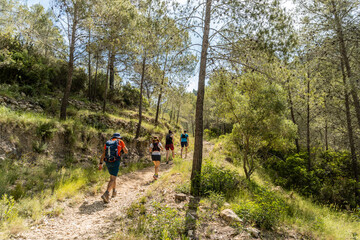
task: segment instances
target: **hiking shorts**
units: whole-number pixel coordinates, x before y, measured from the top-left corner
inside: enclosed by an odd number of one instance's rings
[[[166,150],[170,150],[168,149],[174,150],[174,146],[171,142],[171,144],[166,144],[165,147]]]
[[[188,142],[181,142],[181,147],[183,148],[184,147],[188,147]]]
[[[108,171],[110,175],[117,176],[119,171],[120,164],[120,160],[118,160],[114,162],[106,162],[106,164]]]
[[[152,161],[161,161],[161,155],[151,155],[152,157]]]

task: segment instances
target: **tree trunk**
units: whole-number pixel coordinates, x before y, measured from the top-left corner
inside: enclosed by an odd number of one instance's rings
[[[325,140],[325,151],[328,151],[329,148],[328,143],[328,122],[327,115],[328,117],[327,105],[327,101],[325,97],[325,103],[324,101],[325,107],[325,129],[324,133],[325,132],[324,136]]]
[[[114,80],[115,74],[114,69],[115,55],[115,51],[113,50],[111,54],[110,63],[110,78],[109,82],[110,86],[110,90],[113,90],[114,88]]]
[[[195,121],[192,117],[191,123],[192,133],[194,137],[195,135]]]
[[[247,167],[248,165],[249,146],[249,138],[247,135],[245,138],[244,136],[244,141],[245,147],[244,152],[243,167],[246,178],[246,179],[250,180],[250,175]]]
[[[346,76],[343,61],[341,63],[341,67],[343,76],[343,80],[345,88],[345,101],[346,113],[347,125],[349,141],[350,146],[352,163],[354,172],[354,176],[356,181],[355,186],[355,195],[356,203],[359,204],[359,185],[358,166],[356,152],[354,140],[352,123],[351,116],[349,99],[349,95],[347,89]]]
[[[155,121],[155,125],[158,125],[158,120],[160,108],[160,104],[162,96],[163,86],[165,79],[165,74],[167,62],[168,54],[166,54],[166,57],[164,65],[162,81],[161,80],[160,92],[158,97],[156,113]]]
[[[91,84],[92,86],[91,81],[91,49],[90,45],[91,41],[91,30],[89,27],[88,49],[88,79],[89,83],[88,88],[88,96],[89,100],[93,99],[91,97],[92,88],[91,90]]]
[[[172,105],[171,110],[170,119],[170,123],[171,123],[174,117],[173,118],[174,114],[174,105]]]
[[[103,113],[107,112],[106,111],[106,104],[107,98],[108,88],[109,72],[110,66],[111,50],[109,50],[108,58],[107,71],[106,75],[105,88],[103,100]]]
[[[92,95],[92,99],[95,100],[96,98],[97,85],[98,71],[98,66],[99,60],[98,51],[96,54],[96,59],[95,74],[93,86]]]
[[[180,111],[181,109],[181,105],[179,105],[179,107],[177,117],[176,124],[178,124],[179,120]]]
[[[140,90],[140,96],[139,113],[139,117],[137,129],[135,139],[139,138],[140,136],[141,125],[142,119],[142,107],[143,89],[143,85],[145,72],[146,60],[146,52],[143,58],[142,69],[141,77]]]
[[[325,122],[325,150],[327,151],[329,150],[328,143],[328,121],[326,117]]]
[[[195,196],[200,196],[200,189],[201,179],[200,179],[202,163],[203,139],[203,110],[205,90],[205,83],[206,71],[207,57],[209,42],[208,40],[209,36],[210,25],[211,17],[211,8],[212,0],[206,0],[206,8],[204,28],[201,57],[200,66],[199,78],[198,85],[198,91],[196,105],[195,135],[195,143],[194,150],[192,171],[191,178],[191,194]]]
[[[164,114],[167,109],[168,101],[166,101],[165,106],[163,108],[162,113],[162,117],[160,118],[164,119]]]
[[[76,30],[78,21],[77,16],[77,6],[78,5],[74,4],[74,15],[72,28],[71,33],[71,39],[69,53],[68,73],[66,86],[62,100],[61,106],[60,117],[61,120],[66,120],[67,115],[66,114],[67,107],[68,103],[68,100],[70,93],[72,82],[73,73],[74,65],[74,54],[75,50]]]
[[[307,130],[307,147],[308,159],[307,170],[310,171],[311,169],[311,148],[310,143],[311,145],[310,138],[310,74],[308,73],[307,91],[307,118],[306,122]]]
[[[292,121],[294,124],[294,125],[298,126],[296,122],[294,111],[293,103],[292,98],[291,92],[290,90],[290,86],[288,90],[288,94],[289,100],[290,110]],[[300,151],[299,139],[298,135],[295,139],[295,143],[297,151],[298,154]],[[299,131],[296,133],[299,134]],[[288,82],[289,84],[289,79]]]
[[[357,92],[356,87],[351,77],[352,77],[352,72],[350,64],[350,62],[345,44],[345,43],[342,24],[337,11],[336,6],[334,1],[332,1],[334,15],[335,23],[335,28],[339,42],[339,47],[343,62],[342,64],[344,64],[351,88],[350,87],[350,92],[353,99],[353,103],[355,108],[356,115],[359,127],[360,129],[360,105],[359,98]]]

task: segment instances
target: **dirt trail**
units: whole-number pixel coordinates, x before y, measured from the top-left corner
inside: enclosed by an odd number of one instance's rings
[[[15,239],[32,239],[36,240],[45,239],[109,239],[114,236],[117,230],[114,221],[117,217],[125,215],[126,209],[135,201],[146,194],[147,189],[154,181],[152,177],[154,173],[154,167],[149,167],[142,170],[120,176],[117,179],[117,196],[108,204],[104,204],[101,198],[101,193],[94,196],[88,196],[79,204],[73,206],[69,206],[69,202],[64,202],[64,211],[60,216],[51,218],[45,217],[41,224],[32,226],[29,231],[21,233]],[[161,175],[170,169],[173,164],[167,164],[163,161],[160,167],[160,177],[159,181],[161,181]],[[204,157],[206,157],[214,146],[208,142],[204,142]],[[186,157],[189,162],[192,158],[192,151]],[[107,183],[103,183],[102,192],[105,191]],[[164,155],[161,159],[165,159]]]
[[[124,214],[127,207],[134,201],[145,194],[147,189],[153,181],[152,177],[154,173],[154,167],[149,167],[142,170],[117,177],[117,187],[118,195],[108,204],[104,204],[99,194],[92,196],[88,196],[79,204],[71,207],[67,204],[65,204],[63,213],[59,217],[51,218],[45,218],[41,224],[31,227],[31,230],[23,233],[16,238],[19,239],[53,239],[108,239],[112,237],[116,231],[114,224],[114,219]],[[171,168],[171,164],[162,163],[160,167],[160,175]],[[106,185],[105,183],[101,190],[105,191]]]

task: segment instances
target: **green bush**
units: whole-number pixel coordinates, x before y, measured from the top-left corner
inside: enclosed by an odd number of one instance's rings
[[[203,165],[201,176],[201,187],[200,191],[202,196],[208,196],[211,192],[216,193],[223,193],[227,198],[235,194],[239,187],[240,180],[240,176],[237,172],[220,167],[215,165],[212,162],[208,161]]]
[[[135,107],[139,105],[140,93],[139,89],[135,87],[128,83],[129,84],[122,85],[119,89],[115,89],[109,92],[108,97],[110,101],[114,103],[119,105],[124,108],[131,108]],[[144,108],[148,108],[149,104],[148,100],[144,97],[143,98],[143,104]]]
[[[213,208],[218,209],[222,207],[223,206],[225,202],[225,198],[223,194],[222,193],[210,192],[209,191],[208,199],[210,203],[212,209]]]
[[[181,239],[184,231],[185,225],[184,219],[173,209],[166,206],[162,206],[159,202],[154,202],[152,205],[152,210],[151,214],[146,214],[146,209],[144,203],[136,203],[131,205],[127,212],[128,217],[132,218],[130,229],[131,230],[138,235],[143,235],[148,237],[148,239],[161,239],[165,240],[172,239]]]
[[[205,128],[204,133],[208,140],[213,139],[219,137],[221,134],[221,129],[217,128],[212,128],[208,129],[206,129]]]
[[[253,197],[254,200],[250,201],[243,202],[239,204],[233,206],[233,209],[236,214],[246,222],[255,224],[260,227],[264,229],[270,230],[279,224],[281,219],[284,217],[288,210],[288,207],[284,201],[278,197],[272,192],[266,189],[257,190]]]
[[[190,194],[190,182],[186,182],[182,184],[176,186],[175,191],[175,192],[179,193]]]
[[[58,115],[60,108],[60,103],[57,99],[51,98],[41,98],[39,101],[39,105],[44,109],[45,113],[49,114],[53,116],[54,116]]]
[[[338,152],[330,151],[326,151],[317,156],[313,161],[312,167],[310,171],[308,171],[307,166],[308,157],[306,153],[292,154],[285,158],[284,160],[277,157],[273,157],[268,159],[265,166],[269,171],[274,183],[283,187],[286,189],[293,189],[305,196],[311,196],[317,201],[328,204],[334,204],[343,208],[349,207],[350,206],[354,208],[357,206],[355,196],[354,194],[356,182],[354,178],[353,168],[349,152],[344,151]]]
[[[3,63],[0,69],[0,83],[19,84],[20,88],[19,90],[31,96],[47,91],[50,84],[50,79],[52,76],[51,68],[49,65],[49,60],[40,54],[35,47],[31,44],[23,42],[19,37],[13,37],[1,34],[0,37],[0,49],[7,49],[0,56],[0,61]]]
[[[16,218],[17,218],[18,214],[18,212],[16,208],[15,207],[15,202],[14,198],[10,196],[10,197],[6,194],[4,194],[1,199],[0,202],[0,222],[2,222],[6,221],[10,222]]]
[[[37,127],[36,132],[37,136],[40,137],[44,141],[51,139],[53,137],[53,133],[57,131],[56,127],[55,129],[55,124],[52,122],[45,122],[47,123],[42,123]]]

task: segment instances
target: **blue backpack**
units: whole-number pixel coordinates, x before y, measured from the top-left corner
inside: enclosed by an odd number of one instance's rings
[[[121,159],[120,156],[120,152],[118,152],[118,148],[119,144],[118,140],[108,140],[106,143],[105,157],[105,161],[110,162],[114,162]]]

